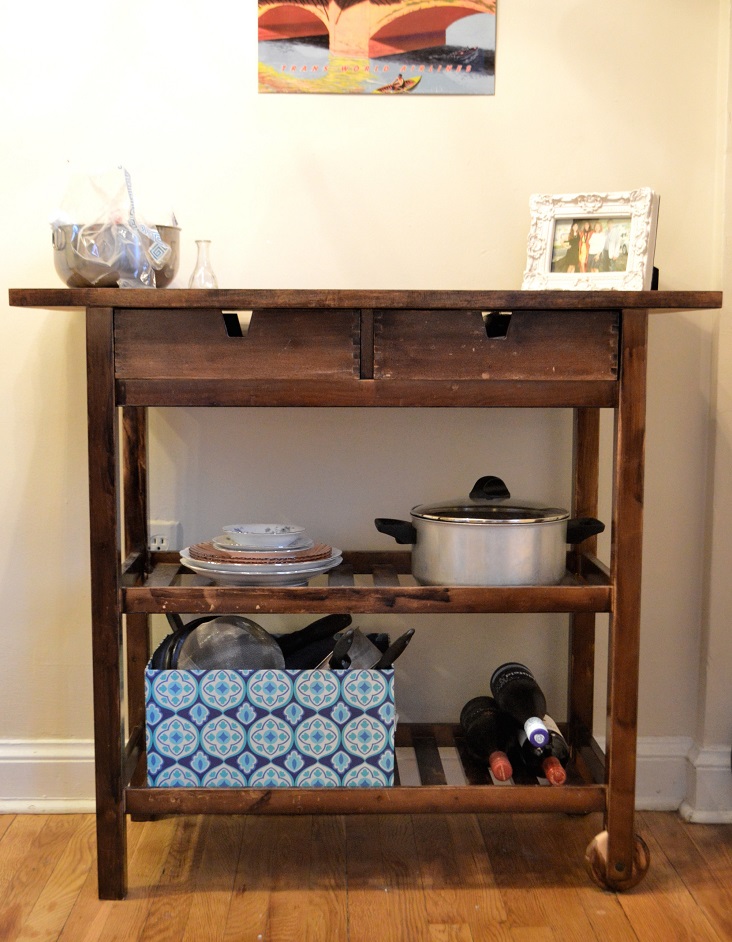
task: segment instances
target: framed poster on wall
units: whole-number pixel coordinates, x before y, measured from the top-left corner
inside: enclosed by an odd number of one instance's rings
[[[494,95],[496,36],[496,0],[258,0],[259,93]]]

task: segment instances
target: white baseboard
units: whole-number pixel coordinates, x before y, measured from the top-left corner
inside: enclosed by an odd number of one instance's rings
[[[694,746],[690,751],[688,757],[688,779],[686,797],[680,808],[681,815],[688,821],[696,823],[732,823],[732,770],[730,762],[730,745],[721,745],[712,747],[701,748]]]
[[[87,813],[95,810],[94,785],[94,748],[92,740],[0,740],[0,813]]]
[[[732,772],[730,768],[730,746],[722,746],[700,750],[686,737],[648,737],[637,740],[636,806],[637,810],[679,810],[686,820],[702,823],[732,823]],[[94,811],[93,740],[0,740],[0,813],[86,813]],[[598,736],[600,747],[605,745]]]
[[[640,737],[637,742],[636,783],[636,809],[659,811],[677,810],[686,798],[687,778],[687,757],[693,741],[687,737]],[[598,736],[597,741],[601,748],[605,749],[605,738]]]
[[[646,737],[638,739],[637,754],[636,797],[636,809],[641,810],[678,810],[686,796],[687,780],[687,757],[693,741],[686,737]]]

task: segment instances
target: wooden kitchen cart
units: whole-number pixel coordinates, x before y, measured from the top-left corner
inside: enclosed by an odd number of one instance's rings
[[[533,811],[604,812],[605,829],[588,848],[589,870],[599,884],[618,891],[636,885],[648,867],[647,849],[634,830],[647,325],[649,311],[721,307],[720,292],[522,291],[129,290],[91,289],[11,290],[13,306],[86,308],[88,368],[88,412],[95,743],[99,897],[120,898],[126,894],[126,815],[214,813],[337,813]],[[156,406],[489,407],[561,407],[574,409],[572,516],[597,516],[600,408],[615,414],[610,565],[597,560],[595,538],[568,552],[566,576],[560,585],[509,587],[420,586],[411,578],[408,552],[344,552],[344,565],[299,587],[218,587],[182,568],[177,555],[148,552],[147,459],[147,408]],[[385,788],[196,789],[146,787],[144,669],[150,655],[150,613],[334,613],[566,612],[570,617],[568,736],[573,752],[569,784],[559,789],[529,783],[497,788],[480,781],[466,759],[464,786],[446,785],[426,760],[422,785]],[[610,613],[606,754],[592,739],[595,614]],[[447,727],[398,729],[419,755],[448,740],[463,752],[458,729]],[[248,324],[237,312],[254,312]]]

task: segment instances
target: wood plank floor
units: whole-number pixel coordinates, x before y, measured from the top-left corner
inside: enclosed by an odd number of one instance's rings
[[[256,942],[604,942],[717,942],[732,939],[732,826],[689,825],[673,813],[645,812],[637,815],[637,829],[652,850],[648,877],[632,891],[619,895],[598,889],[583,869],[584,848],[601,828],[600,815],[440,815],[257,817],[182,817],[129,824],[129,896],[122,902],[97,900],[94,824],[92,815],[0,815],[0,939],[4,942]]]

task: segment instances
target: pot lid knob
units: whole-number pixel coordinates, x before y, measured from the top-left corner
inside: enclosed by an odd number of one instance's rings
[[[510,498],[510,493],[502,479],[498,477],[489,475],[480,478],[475,484],[469,495],[472,500],[496,500]]]

